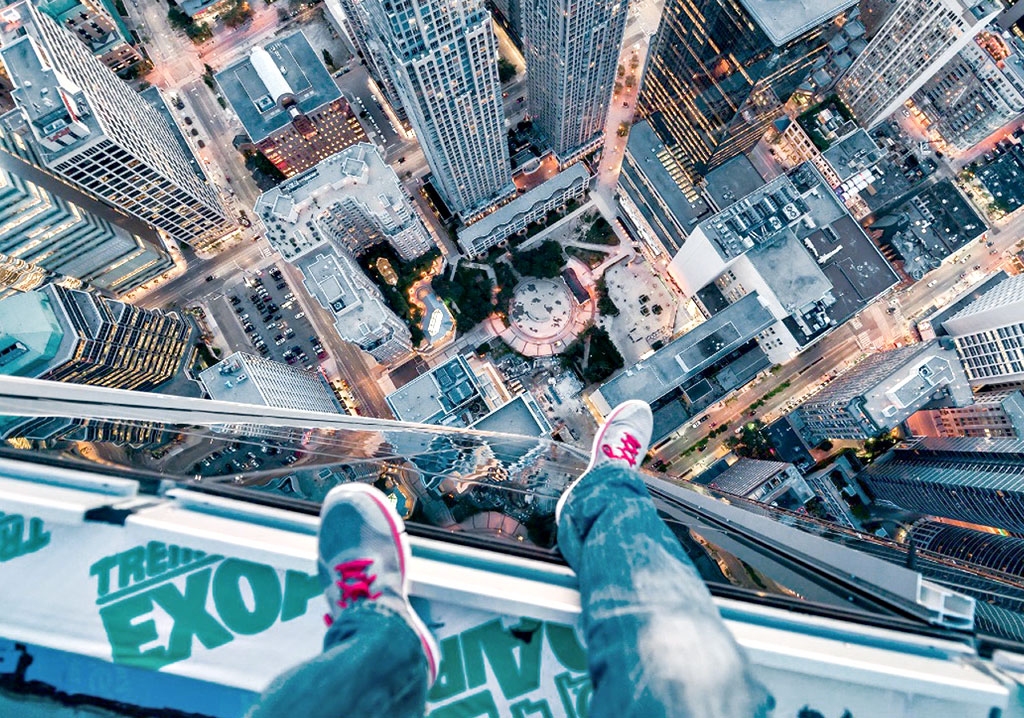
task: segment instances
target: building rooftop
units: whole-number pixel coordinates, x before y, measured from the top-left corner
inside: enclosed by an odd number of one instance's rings
[[[812,0],[741,0],[742,5],[774,44],[779,47],[802,34],[817,27],[844,10],[856,4],[856,0],[825,0],[819,3]]]
[[[633,125],[630,131],[623,167],[623,177],[620,181],[629,180],[630,164],[643,175],[647,182],[630,182],[628,190],[638,192],[640,197],[632,199],[647,222],[654,228],[662,227],[659,237],[671,254],[677,251],[685,235],[681,236],[671,228],[674,222],[688,234],[701,218],[705,217],[711,210],[705,200],[696,195],[691,199],[686,196],[666,166],[666,162],[672,165],[674,161],[648,121],[644,120]]]
[[[737,200],[750,194],[766,184],[749,158],[745,154],[740,154],[707,173],[704,179],[706,192],[710,195],[715,205],[720,208],[725,208]]]
[[[785,462],[742,458],[726,468],[720,473],[705,476],[706,472],[695,479],[698,483],[738,496],[746,496],[763,484],[780,473],[794,466]]]
[[[1010,277],[994,286],[948,319],[943,322],[943,328],[953,336],[968,334],[1017,323],[1024,323],[1024,274]]]
[[[382,226],[400,228],[414,222],[420,225],[424,238],[428,236],[417,215],[410,211],[403,188],[395,172],[383,159],[375,147],[368,143],[359,143],[332,155],[315,166],[264,193],[258,198],[254,210],[265,226],[268,239],[287,261],[323,244],[325,236],[339,239],[351,227],[351,220],[337,224],[334,213],[344,214],[349,211],[337,204],[341,197],[350,197],[381,221]]]
[[[386,400],[398,420],[426,424],[443,424],[460,409],[481,396],[475,376],[463,356],[457,356],[419,376],[387,396]]]
[[[880,148],[865,130],[859,129],[836,142],[821,153],[843,183],[853,179],[857,175],[871,168],[886,155],[886,151]]]
[[[470,428],[499,433],[520,435],[534,437],[544,437],[550,435],[552,428],[534,399],[530,394],[524,393],[506,403],[470,425]]]
[[[973,397],[968,380],[955,352],[941,347],[938,342],[911,345],[919,350],[907,352],[907,361],[864,395],[866,411],[877,420],[879,425],[886,425],[884,420],[896,416],[904,418],[931,401],[940,390],[949,396],[955,406],[965,406],[973,402]]]
[[[776,321],[770,311],[764,307],[756,292],[747,295],[682,336],[668,344],[646,359],[624,370],[600,387],[599,393],[608,405],[612,407],[628,399],[641,399],[650,402],[655,401],[704,369],[749,341]]]
[[[20,376],[38,376],[57,355],[64,337],[64,331],[54,312],[47,294],[39,291],[14,294],[0,301],[0,374]]]
[[[301,30],[261,47],[254,47],[249,55],[215,75],[217,84],[238,116],[251,140],[259,142],[290,124],[295,115],[312,113],[318,108],[340,98],[342,94],[321,59],[313,49]]]
[[[916,280],[936,268],[948,257],[982,235],[988,229],[984,220],[947,178],[932,184],[923,186],[874,223],[870,229],[883,231],[882,238],[896,250],[903,261],[904,271]]]
[[[62,81],[42,58],[33,40],[27,35],[5,34],[0,29],[0,57],[15,87],[11,94],[20,109],[28,119],[43,151],[47,157],[57,156],[76,146],[87,137],[101,130],[95,114],[79,104],[87,102],[81,92],[67,81]]]
[[[404,326],[390,310],[357,265],[348,257],[325,243],[291,263],[303,273],[303,283],[309,293],[327,310],[333,315],[335,328],[342,339],[357,344],[367,352],[385,342],[395,333],[404,330]]]
[[[1009,276],[1004,270],[1000,270],[987,278],[980,283],[960,293],[948,304],[935,311],[919,323],[919,328],[926,323],[937,336],[949,335],[941,324],[978,299],[984,294],[1008,278]]]
[[[257,383],[248,376],[246,370],[249,358],[255,358],[241,352],[237,352],[201,372],[199,378],[211,399],[251,405],[265,406],[267,403]],[[291,371],[292,366],[282,365]]]
[[[579,162],[573,165],[482,218],[458,231],[458,240],[463,247],[473,247],[477,241],[486,237],[503,225],[513,220],[517,215],[530,209],[537,204],[565,190],[577,182],[588,180],[589,174],[584,164]]]
[[[870,355],[858,364],[848,373],[827,386],[802,406],[813,413],[844,409],[852,405],[859,407],[878,428],[890,428],[903,421],[916,411],[935,401],[942,401],[957,407],[967,406],[973,402],[973,395],[961,362],[953,349],[944,347],[938,340],[932,340]]]
[[[781,238],[771,244],[759,246],[745,255],[758,271],[788,313],[798,312],[809,304],[819,300],[832,289],[832,284],[814,259],[807,251],[795,234],[787,228]]]
[[[975,173],[977,179],[993,197],[998,207],[1008,214],[1024,206],[1024,149],[1018,144],[1012,144],[1010,148],[994,159],[978,168]]]
[[[332,413],[343,413],[339,403],[319,372],[309,372],[275,361],[243,352],[236,352],[200,373],[200,379],[211,399],[261,406],[302,409]]]

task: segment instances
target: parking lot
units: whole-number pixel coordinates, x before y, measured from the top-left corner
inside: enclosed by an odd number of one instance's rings
[[[230,349],[251,351],[270,359],[308,370],[315,369],[328,355],[294,295],[294,290],[285,279],[276,265],[272,265],[265,271],[250,274],[243,282],[226,290],[226,299],[249,342],[249,347],[235,346]]]

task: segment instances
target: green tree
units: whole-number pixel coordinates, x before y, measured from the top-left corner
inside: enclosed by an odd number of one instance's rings
[[[590,327],[569,347],[564,355],[563,361],[576,367],[587,383],[595,383],[602,382],[624,366],[624,359],[605,329],[598,327]],[[589,341],[589,355],[585,349]],[[584,366],[584,357],[587,353],[587,362]]]
[[[322,54],[325,65],[333,72],[337,69],[334,59],[331,53],[326,49],[322,49]]]
[[[432,286],[435,292],[455,310],[456,320],[461,330],[465,332],[488,317],[495,310],[492,298],[493,288],[488,274],[482,270],[459,265],[450,280],[447,275],[436,277],[432,280]]]
[[[598,281],[596,286],[598,297],[597,306],[599,313],[603,316],[619,316],[620,310],[608,294],[607,285],[603,276]]]
[[[498,63],[499,80],[503,84],[512,80],[516,75],[516,69],[514,64],[504,58],[499,58]]]
[[[566,259],[559,243],[553,240],[546,240],[533,249],[513,252],[513,266],[520,275],[541,278],[552,278],[558,276],[565,265]]]

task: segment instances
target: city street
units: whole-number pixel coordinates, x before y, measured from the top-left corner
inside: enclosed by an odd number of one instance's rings
[[[896,342],[905,343],[915,341],[911,326],[996,270],[1007,261],[1007,253],[1024,230],[1024,217],[1018,217],[996,234],[988,233],[997,253],[992,255],[981,240],[956,254],[967,262],[955,263],[950,260],[913,285],[881,299],[787,364],[778,372],[749,385],[725,402],[714,405],[706,414],[711,419],[694,429],[690,421],[655,449],[654,458],[665,461],[671,474],[681,475],[704,468],[716,458],[728,452],[723,444],[740,422],[758,419],[767,424],[784,415],[824,384],[829,376],[833,378],[868,353],[893,348]],[[712,427],[727,425],[730,430],[710,440],[706,450],[681,457],[680,453],[703,439]],[[791,382],[788,387],[770,399],[752,415],[746,410],[749,405],[786,381]],[[886,309],[891,306],[897,311],[891,314]]]

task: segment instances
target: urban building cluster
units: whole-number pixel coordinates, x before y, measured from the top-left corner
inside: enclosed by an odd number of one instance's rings
[[[645,40],[626,29],[643,8],[614,0],[336,0],[323,10],[321,27],[278,3],[287,31],[261,20],[192,55],[217,65],[162,73],[125,17],[145,17],[95,0],[21,0],[0,11],[0,374],[314,412],[362,427],[358,442],[330,444],[347,461],[289,469],[303,452],[277,455],[286,439],[232,459],[190,449],[187,469],[257,484],[259,490],[316,499],[342,479],[379,483],[406,517],[431,515],[445,525],[514,542],[552,530],[535,518],[554,498],[519,489],[544,484],[529,460],[504,466],[493,445],[463,441],[487,433],[550,450],[550,436],[585,445],[599,421],[625,400],[644,399],[655,412],[651,469],[756,512],[777,511],[791,524],[869,534],[904,559],[957,562],[991,585],[1019,588],[1024,555],[1024,255],[1019,210],[1024,206],[1024,11],[989,0],[665,0],[655,32]],[[8,442],[106,441],[136,450],[153,427],[106,435],[89,420],[0,419],[0,437]],[[174,6],[194,23],[216,24],[236,7],[225,0],[187,0]],[[516,497],[493,499],[508,481],[518,482]],[[268,436],[256,423],[234,429]]]

